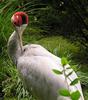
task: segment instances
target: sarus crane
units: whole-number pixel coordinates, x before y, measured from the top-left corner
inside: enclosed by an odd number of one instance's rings
[[[25,12],[19,11],[20,12],[15,12],[11,18],[11,21],[13,25],[15,30],[14,31],[11,35],[8,41],[8,51],[9,55],[11,58],[13,62],[17,67],[18,71],[24,85],[29,92],[30,90],[34,97],[38,98],[38,100],[72,100],[68,97],[65,97],[58,94],[57,91],[62,88],[66,88],[67,90],[67,85],[65,81],[65,77],[64,74],[58,75],[57,75],[51,70],[56,69],[60,71],[63,69],[61,62],[61,58],[58,57],[51,53],[46,49],[40,45],[36,44],[31,44],[23,45],[22,40],[22,36],[24,31],[28,24],[28,16]],[[81,86],[79,81],[76,85],[76,89],[74,86],[70,86],[70,91],[74,91],[79,90],[79,91],[81,95],[79,99],[80,100],[84,100],[82,91]],[[73,80],[78,77],[74,71],[69,77]],[[70,80],[67,80],[68,84],[70,83]],[[74,69],[69,69],[72,70]],[[68,68],[68,65],[67,66]]]

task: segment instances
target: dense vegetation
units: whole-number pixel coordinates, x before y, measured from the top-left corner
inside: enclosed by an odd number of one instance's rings
[[[24,34],[24,44],[31,42],[32,43],[37,43],[42,45],[57,56],[61,57],[66,56],[70,62],[70,64],[74,64],[75,65],[74,69],[77,73],[80,78],[85,98],[85,100],[87,100],[88,96],[88,52],[88,16],[88,1],[86,0],[29,0],[1,0],[0,3],[0,91],[0,96],[5,96],[3,97],[9,98],[7,100],[16,100],[12,98],[14,97],[20,100],[28,100],[28,94],[26,90],[24,88],[20,79],[17,71],[14,65],[10,59],[7,52],[7,44],[9,36],[10,36],[14,29],[12,25],[10,20],[13,13],[17,11],[25,11],[29,16],[29,24]],[[34,100],[30,92],[30,100]]]

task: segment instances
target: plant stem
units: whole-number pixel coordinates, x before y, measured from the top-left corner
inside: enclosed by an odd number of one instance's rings
[[[65,79],[67,86],[67,87],[70,92],[70,89],[67,79],[65,71],[66,71],[65,68],[65,66],[63,66],[63,73],[65,77]]]

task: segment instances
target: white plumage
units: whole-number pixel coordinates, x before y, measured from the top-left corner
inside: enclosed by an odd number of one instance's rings
[[[36,44],[31,44],[23,46],[21,36],[25,28],[22,27],[25,27],[26,22],[18,27],[16,23],[15,27],[16,29],[11,36],[8,43],[8,48],[9,54],[11,57],[13,61],[17,66],[17,68],[20,74],[22,80],[24,84],[28,91],[31,91],[34,96],[38,98],[38,100],[70,100],[70,98],[68,97],[64,97],[58,94],[57,93],[58,90],[62,88],[67,88],[67,86],[64,74],[58,75],[57,75],[51,70],[56,69],[57,69],[61,71],[63,70],[63,68],[61,64],[61,59],[58,57],[54,55],[47,50],[41,46]],[[79,100],[84,100],[81,88],[80,82],[76,84],[76,88],[75,86],[70,86],[70,89],[72,92],[78,90],[80,91],[81,96]],[[76,73],[74,72],[68,77],[72,80],[76,79],[77,77]],[[19,12],[12,16],[18,15],[16,16],[21,16],[21,19],[24,15],[26,17],[27,15],[25,13],[21,12],[23,14],[22,16]],[[72,71],[74,69],[70,69],[65,73],[68,73]],[[69,79],[67,81],[69,85],[72,82]],[[14,19],[12,19],[12,22],[14,22]],[[66,67],[69,67],[69,65],[66,65]],[[19,18],[18,20],[20,20]],[[19,26],[19,23],[18,24]]]

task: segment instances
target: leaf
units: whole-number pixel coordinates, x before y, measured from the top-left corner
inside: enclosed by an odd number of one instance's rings
[[[53,72],[56,74],[62,74],[62,72],[56,69],[53,69]]]
[[[70,94],[69,90],[65,89],[61,89],[60,88],[59,93],[61,96],[66,96],[66,97],[70,96]]]
[[[80,78],[77,78],[73,80],[70,84],[70,85],[74,85],[78,83],[79,79]]]
[[[72,70],[70,73],[66,75],[66,77],[70,76],[73,72]]]
[[[77,65],[73,65],[70,67],[76,71],[78,70],[77,67]]]
[[[71,99],[74,100],[79,100],[80,96],[81,96],[79,91],[78,90],[76,91],[71,93]]]
[[[68,65],[68,62],[66,58],[64,57],[62,57],[61,60],[62,65],[65,66],[67,63]]]

